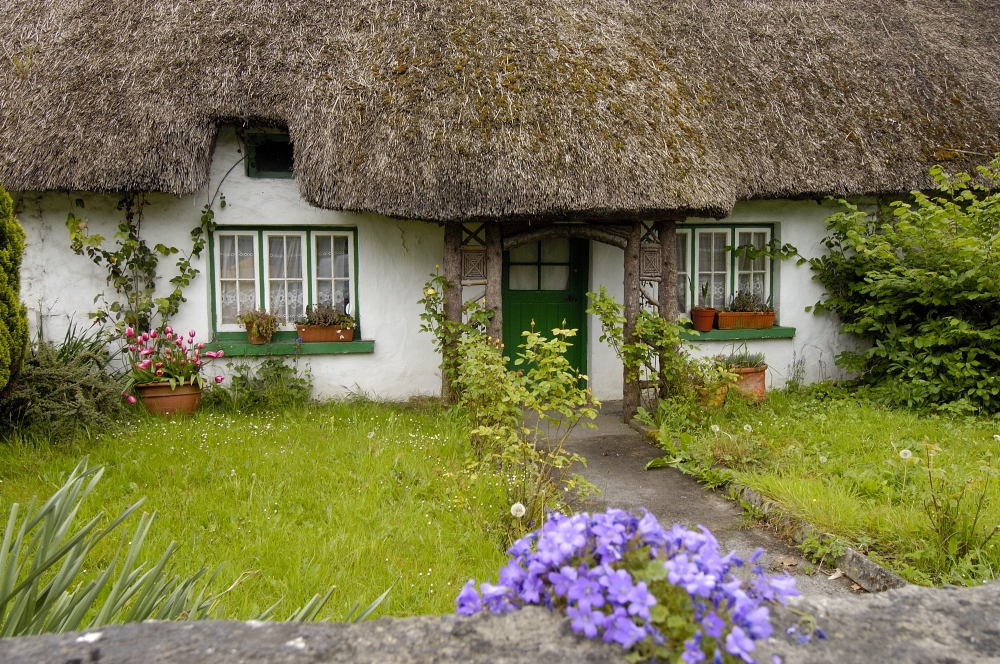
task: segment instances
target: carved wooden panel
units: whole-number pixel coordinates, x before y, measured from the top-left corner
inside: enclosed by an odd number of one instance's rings
[[[461,248],[462,260],[462,285],[482,285],[487,283],[487,264],[485,247],[481,246],[465,246]]]
[[[659,281],[661,276],[661,267],[660,248],[659,244],[644,244],[641,246],[640,263],[640,279],[643,281]]]

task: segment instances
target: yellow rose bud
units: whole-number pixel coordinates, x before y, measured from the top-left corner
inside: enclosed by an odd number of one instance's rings
[[[427,296],[431,296],[435,294],[435,292],[433,288],[429,289],[425,292]]]

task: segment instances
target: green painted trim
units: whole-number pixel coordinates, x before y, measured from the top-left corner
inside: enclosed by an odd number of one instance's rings
[[[789,339],[794,337],[796,329],[792,327],[784,327],[777,326],[767,329],[742,329],[724,330],[714,329],[709,332],[697,332],[693,330],[682,330],[681,335],[682,339],[693,341],[738,340],[773,339]]]
[[[264,246],[264,230],[258,230],[258,246],[257,250],[259,262],[258,269],[258,277],[260,285],[259,290],[259,299],[257,308],[267,310],[266,286],[264,272],[264,257],[267,250]],[[239,307],[237,304],[237,311],[239,311]]]
[[[316,278],[314,272],[314,266],[312,262],[312,240],[311,231],[307,229],[305,233],[306,245],[306,255],[307,261],[305,278],[307,282],[307,302],[313,302],[313,282]]]
[[[359,262],[358,237],[358,228],[355,226],[351,228],[353,235],[353,242],[352,246],[354,257],[354,272],[352,279],[354,294],[353,292],[354,299],[352,306],[353,316],[355,320],[356,335],[361,337],[361,320],[358,293],[359,288],[358,284],[359,278],[358,274]]]
[[[210,339],[214,340],[217,335],[217,315],[216,296],[215,273],[214,234],[214,232],[208,232],[209,261],[209,269],[208,269],[210,285],[211,308],[211,319],[210,328],[211,330]]]
[[[221,341],[206,345],[206,349],[217,351],[221,350],[230,357],[267,356],[311,355],[368,354],[374,353],[374,340],[366,340],[347,342],[333,342],[327,343],[321,342],[297,344],[293,341],[273,341],[269,344],[261,345],[253,345],[246,343],[246,336],[244,333],[242,344],[238,341]],[[240,334],[238,333],[224,333],[228,334]]]

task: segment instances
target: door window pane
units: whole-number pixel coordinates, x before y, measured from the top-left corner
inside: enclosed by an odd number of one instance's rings
[[[528,291],[529,290],[533,291],[539,288],[538,281],[539,267],[536,265],[511,265],[509,269],[509,286],[510,290]]]
[[[524,245],[511,249],[509,253],[511,263],[536,263],[538,260],[538,255],[539,243],[533,243]]]
[[[567,290],[569,279],[569,265],[541,265],[541,290]]]
[[[570,243],[569,238],[555,238],[541,241],[541,263],[559,263],[568,264],[570,257]]]

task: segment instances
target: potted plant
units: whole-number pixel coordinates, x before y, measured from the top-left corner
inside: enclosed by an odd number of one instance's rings
[[[765,378],[767,367],[763,353],[752,353],[747,350],[745,344],[741,349],[726,356],[720,357],[720,362],[726,366],[730,372],[737,376],[736,384],[741,393],[759,402],[763,401],[766,395],[766,387]]]
[[[255,345],[261,345],[269,343],[278,326],[278,319],[273,315],[264,310],[253,309],[240,314],[237,318],[238,322],[246,326],[249,343]]]
[[[698,395],[701,402],[707,406],[718,407],[723,403],[730,387],[735,382],[736,377],[718,357],[693,359],[689,365],[692,371],[691,378],[695,391]]]
[[[321,304],[314,308],[308,306],[305,311],[305,317],[296,323],[296,328],[303,343],[316,342],[336,342],[343,341],[348,342],[353,340],[356,323],[355,319],[348,314],[339,312],[327,304]]]
[[[161,331],[154,330],[138,334],[130,327],[126,329],[128,358],[131,369],[129,378],[133,389],[147,410],[152,414],[168,416],[178,413],[193,413],[200,407],[202,390],[207,381],[201,375],[205,362],[223,356],[223,351],[203,351],[204,343],[195,344],[195,331],[191,329],[186,338],[182,333],[176,335],[169,325]],[[136,403],[136,397],[127,393],[123,394],[130,403]],[[223,376],[215,376],[216,383],[222,382]]]
[[[769,300],[765,302],[761,296],[749,291],[739,291],[725,310],[717,313],[718,329],[765,329],[773,327],[776,314]]]
[[[712,330],[714,323],[717,311],[710,306],[704,304],[710,302],[710,283],[707,282],[701,285],[700,293],[699,304],[692,307],[691,316],[694,329],[700,332],[707,332]]]

